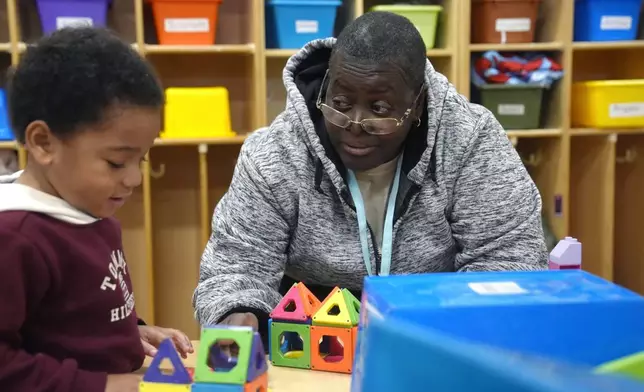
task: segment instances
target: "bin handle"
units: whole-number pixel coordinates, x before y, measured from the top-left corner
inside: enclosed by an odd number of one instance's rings
[[[156,170],[151,167],[150,168],[149,172],[151,177],[158,179],[162,178],[165,174],[166,170],[166,168],[165,164],[162,163],[158,166],[160,167]]]
[[[527,159],[522,158],[523,164],[527,167],[536,167],[540,165],[542,161],[542,157],[539,151],[535,152],[537,153],[530,153]]]
[[[631,163],[635,162],[638,156],[637,151],[634,147],[631,147],[626,150],[623,156],[619,157],[616,157],[616,161],[618,164]]]

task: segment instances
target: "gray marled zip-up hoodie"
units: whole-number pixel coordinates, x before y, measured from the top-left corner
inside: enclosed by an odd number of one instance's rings
[[[360,291],[367,272],[362,257],[357,218],[345,178],[345,172],[328,141],[321,115],[314,106],[335,39],[313,41],[289,60],[283,74],[287,95],[286,109],[269,127],[252,133],[243,145],[230,188],[215,209],[212,224],[213,233],[202,256],[200,278],[194,297],[197,320],[202,324],[213,324],[235,311],[251,311],[260,316],[260,326],[294,279],[310,286],[338,286]],[[547,268],[547,252],[541,225],[541,200],[538,191],[501,126],[489,111],[459,95],[445,77],[434,70],[428,60],[426,68],[428,91],[427,110],[419,127],[412,130],[406,144],[401,179],[395,212],[391,274],[464,271],[535,270]],[[377,271],[380,255],[371,240],[372,270]]]

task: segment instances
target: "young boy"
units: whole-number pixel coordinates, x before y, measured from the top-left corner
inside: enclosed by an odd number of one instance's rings
[[[137,391],[140,377],[131,373],[142,366],[145,354],[152,355],[162,339],[171,338],[183,356],[192,351],[188,337],[175,330],[146,326],[136,316],[133,291],[122,245],[120,227],[113,216],[141,182],[140,164],[159,133],[163,93],[151,68],[133,49],[106,30],[87,28],[61,29],[27,49],[9,82],[8,97],[11,121],[16,137],[29,154],[25,171],[0,179],[0,392],[52,392]]]

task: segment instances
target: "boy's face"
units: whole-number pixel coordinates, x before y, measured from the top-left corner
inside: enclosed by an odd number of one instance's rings
[[[51,134],[46,125],[41,125],[40,136],[32,135],[31,140],[37,140],[35,149],[31,146],[30,153],[44,169],[44,176],[55,193],[74,207],[98,218],[110,217],[122,206],[142,180],[141,163],[159,133],[161,125],[161,116],[160,109],[121,106],[110,109],[103,122],[85,127],[68,138],[60,139]]]

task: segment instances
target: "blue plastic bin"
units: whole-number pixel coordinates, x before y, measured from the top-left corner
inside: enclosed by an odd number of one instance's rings
[[[15,139],[10,127],[10,122],[8,116],[8,111],[6,101],[6,94],[4,89],[0,89],[0,141],[10,141]]]
[[[267,0],[266,5],[266,26],[267,48],[276,49],[299,49],[312,40],[333,36],[334,27],[337,11],[343,2],[339,0]]]
[[[557,271],[478,273],[449,273],[366,278],[364,287],[352,383],[352,392],[381,392],[395,390],[413,390],[413,385],[423,385],[424,389],[436,392],[505,391],[548,392],[643,391],[644,384],[616,376],[593,375],[593,368],[606,362],[644,351],[644,298],[638,294],[581,270]]]
[[[574,41],[624,41],[635,40],[637,36],[642,0],[575,0],[574,35]]]

